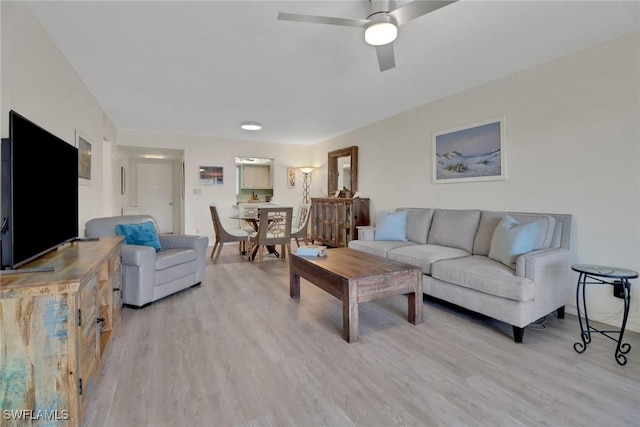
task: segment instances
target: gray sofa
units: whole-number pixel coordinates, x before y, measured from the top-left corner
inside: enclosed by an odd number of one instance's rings
[[[124,244],[121,251],[122,265],[122,272],[123,300],[124,304],[138,308],[144,307],[159,299],[184,289],[200,284],[204,279],[206,260],[206,250],[208,246],[208,237],[204,236],[165,234],[159,234],[161,249],[157,252],[153,247],[140,245]],[[150,221],[154,224],[156,231],[158,227],[154,217],[147,215],[130,215],[124,216],[107,217],[91,219],[85,225],[85,237],[111,236],[116,234],[116,226],[120,224],[139,224]]]
[[[375,227],[359,227],[359,238],[350,242],[348,247],[420,267],[423,273],[423,293],[512,325],[515,342],[522,342],[524,327],[557,309],[558,317],[563,318],[569,269],[569,248],[572,216],[565,214],[515,213],[472,210],[459,210],[402,208],[395,211],[406,210],[406,240],[376,240]],[[493,238],[497,228],[505,229],[501,222],[507,215],[522,225],[527,224],[535,239],[532,250],[513,258],[514,263],[509,265],[494,259],[500,240]],[[494,251],[492,252],[492,239],[494,239]]]

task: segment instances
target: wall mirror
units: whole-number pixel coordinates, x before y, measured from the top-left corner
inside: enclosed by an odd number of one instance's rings
[[[358,146],[352,146],[346,148],[335,150],[328,153],[328,193],[331,197],[338,190],[347,189],[351,196],[358,190]]]

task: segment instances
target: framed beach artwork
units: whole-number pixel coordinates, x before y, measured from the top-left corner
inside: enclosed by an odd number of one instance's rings
[[[224,182],[223,177],[223,167],[219,166],[199,166],[199,185],[223,185]]]
[[[433,183],[450,183],[501,180],[506,179],[505,118],[496,118],[466,126],[433,134]]]

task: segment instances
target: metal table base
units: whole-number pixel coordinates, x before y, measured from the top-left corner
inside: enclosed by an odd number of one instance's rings
[[[581,342],[574,343],[574,350],[579,353],[583,353],[591,342],[591,332],[599,333],[616,342],[615,358],[618,364],[623,365],[627,364],[627,359],[626,355],[631,351],[631,345],[623,341],[630,306],[631,286],[630,279],[639,277],[635,271],[613,267],[593,265],[574,265],[571,269],[579,273],[576,291],[576,301],[577,313],[581,331]],[[623,319],[620,330],[601,330],[592,326],[589,321],[586,300],[586,284],[602,284],[621,287],[623,291],[622,297],[624,306]]]

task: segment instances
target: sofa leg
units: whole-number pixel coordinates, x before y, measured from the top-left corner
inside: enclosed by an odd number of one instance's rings
[[[513,330],[514,340],[515,343],[522,343],[524,331],[524,328],[520,328],[515,326],[512,326]]]
[[[197,287],[201,285],[201,282],[199,282],[191,286],[192,288]]]
[[[565,317],[565,306],[563,306],[557,309],[557,318],[562,319],[566,318]]]

